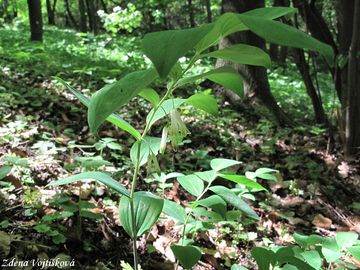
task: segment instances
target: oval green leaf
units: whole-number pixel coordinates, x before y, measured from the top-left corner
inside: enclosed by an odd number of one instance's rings
[[[102,172],[84,172],[79,174],[78,174],[49,183],[47,186],[57,186],[64,185],[72,183],[79,181],[95,180],[107,186],[108,187],[113,189],[121,194],[127,196],[129,198],[130,194],[126,188],[107,174]]]
[[[260,219],[253,209],[234,193],[234,192],[227,188],[222,186],[214,186],[209,188],[212,191],[218,195],[222,198],[228,203],[232,205],[236,208],[240,210],[244,213],[249,217],[255,219],[253,220],[258,220]]]
[[[219,171],[226,168],[236,165],[241,164],[242,162],[234,160],[222,158],[219,158],[211,160],[210,165],[213,170],[218,171]]]
[[[206,112],[215,116],[218,115],[218,108],[216,100],[213,96],[204,94],[202,93],[198,93],[200,94],[195,94],[189,97],[186,101],[186,103],[198,109],[200,109]]]
[[[194,175],[186,175],[188,176],[183,176],[177,177],[177,179],[181,186],[187,191],[191,194],[197,197],[200,196],[204,189],[204,183],[198,176]]]
[[[139,191],[141,192],[135,192],[133,200],[134,205],[135,221],[135,228],[133,228],[132,223],[132,219],[130,203],[130,198],[123,196],[120,201],[119,208],[119,215],[121,223],[124,229],[128,234],[132,238],[140,236],[148,230],[155,224],[159,217],[162,211],[164,203],[164,200],[160,198],[149,192]]]
[[[201,254],[200,249],[194,246],[183,246],[175,245],[170,247],[176,257],[185,269],[190,269],[199,261],[201,257]]]
[[[95,132],[102,123],[108,117],[114,112],[130,101],[134,97],[143,89],[151,83],[158,77],[157,73],[155,69],[147,69],[149,70],[137,71],[128,74],[118,81],[112,84],[107,85],[95,93],[93,97],[91,98],[88,111],[88,121],[91,131]]]
[[[113,113],[108,117],[105,119],[121,129],[127,132],[131,135],[137,140],[141,139],[141,135],[139,131],[138,131],[127,122],[122,119],[119,115]],[[69,90],[72,94],[76,96],[81,103],[87,107],[89,107],[90,101],[90,99],[85,96],[67,83],[65,81],[58,77],[52,77],[59,82]]]
[[[172,30],[157,32],[146,34],[142,41],[142,49],[145,54],[153,63],[161,78],[165,79],[179,59],[196,46],[199,41],[212,29],[213,25],[209,24],[201,27],[181,30]]]
[[[218,58],[236,63],[250,65],[267,67],[268,69],[271,65],[271,60],[269,55],[259,48],[257,47],[244,44],[238,44],[236,45],[230,46],[223,49],[208,53],[200,56],[201,57],[209,56],[210,57]]]
[[[252,180],[246,178],[246,176],[237,175],[223,174],[218,175],[223,178],[239,184],[252,188],[256,189],[261,190],[267,191],[263,186],[256,182]]]
[[[315,39],[303,32],[295,28],[280,22],[262,18],[258,16],[252,16],[240,14],[239,16],[242,22],[253,32],[267,41],[271,43],[279,44],[279,45],[292,47],[312,50],[320,53],[324,56],[328,63],[331,67],[334,63],[334,53],[332,47]]]

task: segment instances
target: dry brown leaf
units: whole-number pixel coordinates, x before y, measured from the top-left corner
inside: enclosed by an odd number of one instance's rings
[[[316,214],[312,221],[312,224],[319,228],[328,229],[330,229],[332,225],[332,220],[326,217],[325,217],[321,214]]]

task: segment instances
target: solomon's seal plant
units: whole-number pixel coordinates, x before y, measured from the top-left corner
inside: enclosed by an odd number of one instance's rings
[[[303,32],[274,20],[279,17],[292,15],[296,10],[292,8],[276,7],[255,9],[242,14],[228,13],[221,16],[216,22],[195,28],[156,32],[145,35],[142,41],[142,51],[153,63],[148,69],[132,72],[116,82],[105,86],[89,98],[81,94],[60,78],[55,78],[70,90],[88,109],[88,123],[91,131],[95,134],[104,121],[108,121],[132,136],[135,141],[131,148],[130,157],[134,167],[130,191],[105,172],[94,171],[82,173],[50,183],[51,187],[92,179],[104,184],[121,194],[119,209],[120,218],[123,228],[133,240],[134,269],[139,269],[136,242],[137,238],[150,229],[157,221],[161,213],[171,216],[183,225],[182,240],[171,248],[180,263],[187,269],[196,264],[201,256],[201,251],[186,236],[200,230],[212,228],[213,223],[228,219],[227,203],[232,205],[250,219],[259,220],[258,215],[232,189],[219,185],[213,185],[215,179],[219,177],[254,189],[265,189],[253,179],[249,179],[245,176],[225,173],[226,168],[238,164],[238,161],[223,159],[215,159],[211,161],[211,170],[188,175],[176,174],[177,180],[186,191],[196,197],[187,210],[175,202],[164,199],[148,191],[137,191],[137,182],[144,165],[151,161],[151,167],[157,167],[157,156],[166,150],[167,141],[170,140],[173,147],[178,146],[189,131],[181,119],[179,108],[186,104],[216,116],[218,112],[216,100],[213,96],[202,93],[197,93],[185,99],[176,97],[176,91],[179,87],[202,80],[207,79],[224,86],[241,96],[243,91],[242,79],[237,71],[227,66],[190,76],[188,72],[201,58],[218,58],[240,64],[270,67],[271,61],[267,53],[256,47],[244,44],[239,44],[209,52],[209,48],[218,44],[221,39],[235,32],[250,30],[261,37],[271,42],[286,46],[311,49],[322,54],[331,66],[333,59],[333,53],[331,47],[312,38]],[[138,94],[151,104],[152,108],[144,121],[143,129],[138,130],[116,113],[121,107],[127,104]],[[170,123],[165,125],[161,138],[151,136],[151,130],[156,121],[170,115]],[[166,84],[166,92],[162,97],[151,87],[154,81],[160,79]],[[178,63],[181,57],[189,57],[187,64]]]

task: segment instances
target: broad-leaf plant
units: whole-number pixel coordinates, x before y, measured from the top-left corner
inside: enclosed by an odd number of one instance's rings
[[[119,213],[121,224],[133,241],[134,269],[139,269],[136,240],[155,224],[162,213],[176,219],[178,223],[183,225],[182,240],[171,248],[179,262],[187,270],[199,261],[202,252],[185,236],[202,228],[211,228],[212,223],[227,219],[227,204],[231,205],[249,218],[256,221],[260,218],[253,209],[234,191],[224,186],[213,184],[215,179],[220,178],[240,184],[255,190],[265,190],[262,186],[256,182],[256,178],[226,173],[228,167],[238,164],[238,161],[223,159],[215,159],[211,161],[211,170],[185,175],[178,173],[172,175],[184,189],[197,198],[190,205],[190,209],[184,209],[181,205],[144,190],[137,190],[137,180],[146,164],[157,167],[157,156],[165,151],[168,141],[174,147],[178,146],[189,132],[181,117],[179,108],[185,105],[194,107],[216,116],[218,112],[217,102],[213,96],[202,93],[197,93],[187,98],[176,98],[176,90],[185,85],[207,79],[228,88],[241,96],[243,92],[243,81],[238,72],[229,66],[217,68],[201,74],[189,75],[189,71],[195,66],[198,60],[205,58],[223,59],[231,62],[268,68],[272,64],[269,55],[260,48],[244,44],[232,45],[222,49],[209,51],[209,48],[217,45],[221,39],[233,33],[243,31],[251,31],[268,41],[280,45],[313,50],[323,55],[330,66],[334,61],[331,47],[294,28],[275,20],[280,17],[293,15],[297,9],[281,7],[255,9],[241,14],[231,13],[224,14],[213,23],[194,28],[147,33],[142,40],[142,50],[145,56],[152,61],[152,66],[147,69],[133,72],[124,76],[119,80],[100,89],[90,99],[59,78],[55,78],[77,97],[88,109],[88,125],[95,135],[104,121],[108,121],[129,134],[135,141],[131,148],[130,155],[134,167],[130,191],[105,172],[95,171],[82,173],[50,183],[52,187],[92,179],[102,183],[120,194]],[[152,107],[145,119],[143,129],[138,130],[116,113],[123,106],[129,103],[136,96],[140,96],[149,102]],[[162,137],[153,137],[150,132],[157,121],[166,117],[171,120],[163,128]],[[152,87],[155,80],[161,80],[166,86],[166,93],[162,96]],[[179,58],[188,57],[186,64],[181,64]]]

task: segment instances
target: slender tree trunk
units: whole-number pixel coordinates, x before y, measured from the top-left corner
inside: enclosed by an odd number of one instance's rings
[[[294,7],[298,8],[300,14],[306,25],[307,30],[311,33],[312,36],[321,41],[330,45],[333,49],[337,56],[339,50],[337,46],[330,30],[321,13],[317,8],[316,1],[312,0],[311,2],[299,0],[293,0]],[[342,92],[341,94],[343,88],[341,84],[342,76],[347,76],[342,74],[342,70],[336,67],[329,67],[329,70],[333,78],[337,94],[340,100],[342,99]]]
[[[86,0],[88,15],[90,29],[92,30],[94,34],[97,34],[98,30],[97,17],[96,10],[97,12],[97,0]]]
[[[107,13],[108,11],[106,3],[104,0],[101,0],[102,7],[105,12]]]
[[[266,69],[262,67],[258,67],[245,65],[234,65],[244,79],[244,87],[245,99],[250,100],[259,100],[275,117],[279,125],[291,125],[291,122],[277,103],[270,90]],[[264,40],[253,34],[248,32],[236,33],[222,40],[220,44],[220,49],[230,44],[245,43],[266,50]],[[233,0],[222,0],[222,12],[244,12],[256,8],[264,7],[264,0],[243,1]],[[218,59],[217,66],[222,66],[228,63]],[[229,91],[225,91],[225,94],[230,98],[234,95],[232,94],[228,95]]]
[[[207,16],[207,22],[210,23],[212,22],[212,15],[211,4],[210,0],[205,0],[205,4]]]
[[[270,48],[269,53],[272,60],[279,64],[279,65],[284,67],[286,64],[286,60],[288,53],[288,48],[284,46],[279,46],[275,44],[270,44]],[[273,6],[276,7],[280,6],[285,7],[289,7],[290,5],[290,0],[274,0],[273,2]],[[281,20],[286,23],[286,20],[284,19]]]
[[[359,31],[360,27],[360,1],[353,1],[354,6],[353,10],[354,10],[352,30],[352,36],[351,43],[349,49],[348,56],[347,79],[347,84],[345,102],[345,139],[346,137],[345,146],[345,155],[348,157],[357,152],[360,152],[360,126],[359,122],[360,114],[360,48],[360,35]]]
[[[42,41],[43,37],[43,24],[42,19],[41,4],[41,0],[28,0],[27,2],[28,4],[29,12],[29,16],[31,35],[31,40],[34,41]]]
[[[188,9],[189,17],[190,27],[195,27],[195,22],[194,13],[192,0],[188,0]]]
[[[53,25],[57,24],[55,22],[55,16],[56,6],[57,0],[54,0],[53,5],[51,4],[51,0],[46,0],[47,14],[48,19],[48,23],[49,25]]]
[[[87,24],[86,15],[85,4],[84,0],[78,0],[80,22],[79,27],[80,25],[80,31],[82,32],[86,32],[87,30]]]
[[[304,55],[304,51],[300,49],[294,49],[295,55],[295,62],[299,70],[305,85],[308,94],[311,100],[313,106],[315,117],[316,122],[320,124],[324,124],[326,126],[330,125],[326,115],[321,101],[319,96],[318,95],[309,72],[309,67],[307,63]]]
[[[69,2],[68,0],[64,0],[64,4],[66,9],[67,15],[72,25],[76,28],[77,28],[77,23],[71,11],[70,4],[69,6]]]
[[[1,3],[1,15],[5,20],[7,17],[8,1],[9,0],[3,0]]]

